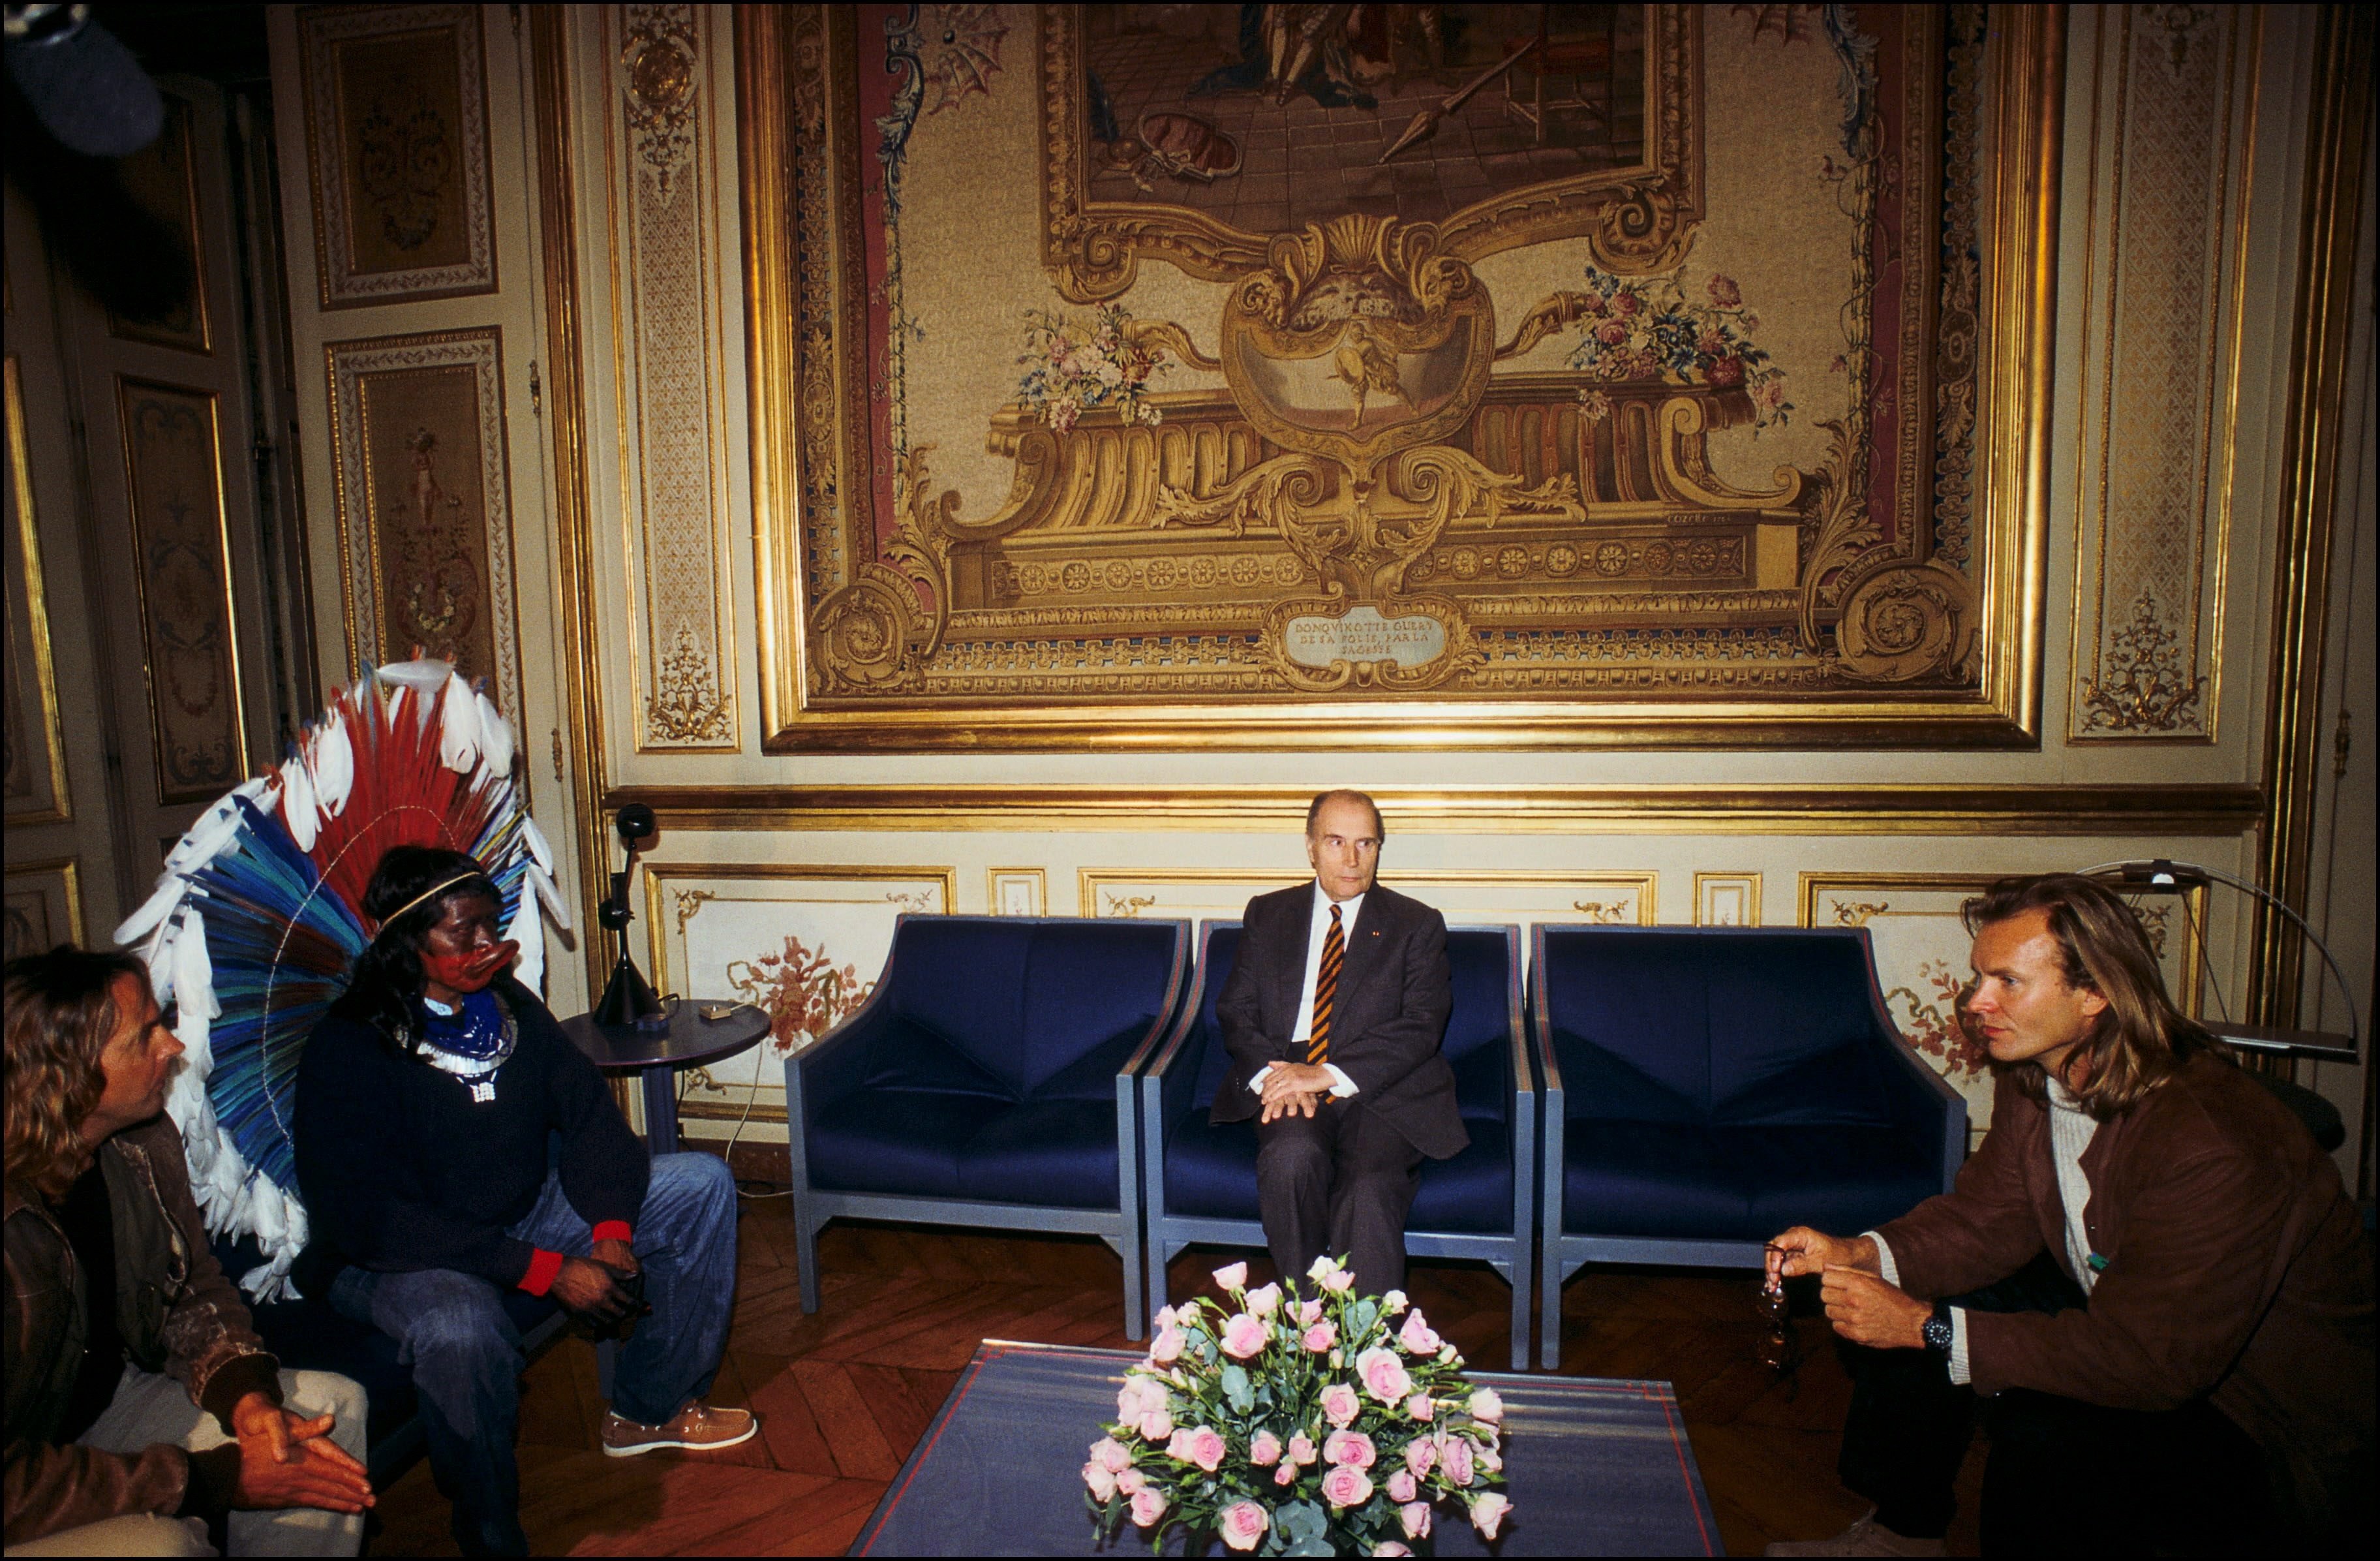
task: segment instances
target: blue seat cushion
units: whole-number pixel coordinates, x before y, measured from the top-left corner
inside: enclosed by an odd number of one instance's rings
[[[1111,1094],[1108,1101],[1035,1101],[993,1110],[956,1156],[962,1197],[1048,1206],[1116,1209],[1119,1204],[1118,1149],[1116,1110]]]
[[[1178,1116],[1166,1133],[1163,1166],[1166,1213],[1172,1214],[1221,1219],[1257,1220],[1260,1217],[1257,1189],[1257,1134],[1252,1121],[1212,1124],[1204,1106]]]
[[[1119,1207],[1116,1115],[1113,1100],[1011,1102],[998,1097],[926,1090],[881,1089],[844,1097],[819,1110],[808,1134],[811,1185],[832,1190],[1111,1209]]]
[[[1573,1120],[1565,1127],[1563,1227],[1569,1234],[1762,1240],[1796,1223],[1853,1232],[1898,1216],[1938,1189],[1939,1175],[1909,1128],[1870,1126],[1699,1128],[1677,1123]]]
[[[1471,1141],[1465,1149],[1445,1161],[1424,1160],[1417,1192],[1407,1220],[1408,1229],[1487,1234],[1511,1234],[1513,1223],[1511,1134],[1507,1122],[1465,1116]]]

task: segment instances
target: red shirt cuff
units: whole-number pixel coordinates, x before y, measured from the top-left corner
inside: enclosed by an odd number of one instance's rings
[[[607,1240],[632,1242],[632,1228],[627,1222],[620,1220],[609,1220],[592,1226],[589,1241],[600,1242]]]
[[[556,1251],[537,1250],[524,1275],[517,1284],[520,1289],[533,1296],[544,1297],[565,1261],[563,1255]]]

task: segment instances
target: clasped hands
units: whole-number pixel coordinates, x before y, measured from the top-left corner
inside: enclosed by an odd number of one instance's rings
[[[1866,1236],[1850,1238],[1833,1237],[1805,1226],[1793,1226],[1767,1244],[1767,1274],[1771,1280],[1819,1274],[1824,1310],[1836,1334],[1850,1341],[1871,1348],[1924,1348],[1923,1325],[1934,1311],[1931,1302],[1911,1296],[1883,1279],[1876,1243]]]
[[[241,1456],[232,1506],[250,1510],[306,1507],[356,1514],[375,1504],[365,1466],[328,1437],[335,1418],[328,1412],[309,1420],[281,1407],[261,1391],[243,1396],[233,1409],[231,1420]]]
[[[1316,1064],[1275,1063],[1265,1076],[1260,1091],[1262,1106],[1259,1121],[1266,1124],[1293,1112],[1311,1119],[1320,1101],[1329,1097],[1337,1081],[1327,1068]]]
[[[565,1258],[551,1284],[547,1293],[577,1319],[602,1335],[647,1309],[641,1296],[626,1283],[642,1271],[627,1242],[609,1239],[594,1243],[589,1258]]]

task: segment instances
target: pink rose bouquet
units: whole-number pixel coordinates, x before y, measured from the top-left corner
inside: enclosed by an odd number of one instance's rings
[[[1229,1550],[1260,1555],[1403,1554],[1430,1536],[1439,1508],[1494,1537],[1512,1509],[1501,1487],[1502,1405],[1493,1391],[1466,1381],[1463,1362],[1402,1295],[1357,1295],[1343,1263],[1326,1258],[1300,1280],[1247,1290],[1245,1264],[1233,1263],[1215,1275],[1230,1304],[1196,1299],[1161,1314],[1150,1355],[1128,1369],[1115,1420],[1091,1445],[1083,1474],[1087,1501],[1102,1541],[1133,1524],[1157,1547],[1177,1528],[1193,1549],[1214,1539]]]

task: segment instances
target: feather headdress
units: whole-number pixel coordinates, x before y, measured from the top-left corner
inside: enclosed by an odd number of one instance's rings
[[[505,933],[522,945],[516,978],[541,988],[543,951],[539,906],[566,931],[571,922],[553,884],[552,849],[521,804],[510,775],[516,745],[502,715],[443,661],[419,660],[378,668],[337,699],[277,771],[243,784],[207,811],[169,854],[154,894],[115,934],[118,945],[137,945],[187,1052],[166,1104],[186,1142],[194,1193],[213,1233],[255,1236],[268,1261],[240,1281],[261,1301],[293,1293],[288,1269],[308,1240],[307,1216],[298,1197],[292,1140],[296,1077],[305,1041],[340,993],[370,937],[361,897],[383,852],[399,844],[439,846],[476,857],[502,891]]]

